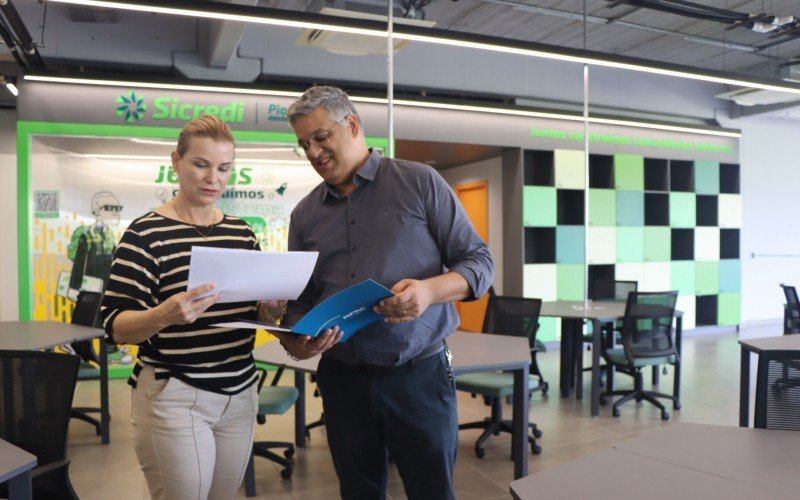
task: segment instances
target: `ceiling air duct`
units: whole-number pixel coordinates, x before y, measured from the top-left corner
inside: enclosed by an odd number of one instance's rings
[[[742,88],[716,95],[715,97],[732,101],[741,106],[748,106],[766,105],[781,104],[800,101],[800,95],[777,91],[748,88]]]
[[[305,29],[295,42],[296,45],[320,48],[335,54],[359,56],[364,55],[387,55],[387,44],[385,38],[316,29]],[[323,7],[318,13],[326,15],[382,21],[386,22],[387,16],[345,10],[327,7]],[[435,25],[436,22],[398,17],[394,17],[395,24],[400,24],[430,28]],[[393,46],[395,53],[410,42],[406,40],[394,40]]]

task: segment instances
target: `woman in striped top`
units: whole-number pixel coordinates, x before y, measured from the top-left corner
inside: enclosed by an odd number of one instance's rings
[[[259,250],[255,235],[243,220],[222,213],[214,205],[226,188],[234,156],[234,141],[226,124],[216,117],[204,116],[186,124],[179,137],[177,147],[172,154],[172,165],[179,179],[180,191],[171,201],[131,222],[116,250],[108,286],[101,311],[107,334],[117,343],[139,344],[139,358],[129,382],[132,389],[132,420],[135,449],[153,499],[229,499],[234,497],[250,454],[258,402],[256,386],[257,376],[252,355],[255,331],[214,327],[210,325],[242,317],[256,319],[259,309],[255,303],[218,303],[221,295],[213,293],[214,283],[187,290],[191,246],[202,246]]]

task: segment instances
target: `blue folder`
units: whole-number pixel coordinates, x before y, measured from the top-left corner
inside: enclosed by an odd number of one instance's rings
[[[317,305],[298,321],[291,329],[292,333],[316,337],[327,329],[338,325],[343,334],[340,343],[345,342],[355,333],[367,325],[383,320],[386,316],[373,311],[373,307],[386,298],[393,296],[391,291],[373,280],[369,279],[340,291],[329,297]]]
[[[368,325],[382,320],[387,316],[373,312],[373,307],[382,300],[394,296],[391,291],[373,280],[368,279],[338,292],[321,302],[300,319],[291,329],[249,320],[237,320],[255,325],[268,330],[286,331],[300,335],[306,335],[316,337],[328,328],[338,326],[343,333],[340,343],[344,343],[358,331]],[[217,326],[230,326],[224,323]]]

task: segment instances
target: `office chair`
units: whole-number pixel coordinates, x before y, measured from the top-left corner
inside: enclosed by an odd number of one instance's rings
[[[762,351],[759,356],[755,405],[754,424],[756,428],[800,431],[800,351]]]
[[[538,320],[542,301],[537,299],[510,297],[491,295],[489,299],[482,329],[485,334],[519,336],[528,338],[531,352],[531,392],[545,389],[547,384],[543,379],[536,360],[536,333],[538,329]],[[455,378],[456,388],[463,391],[482,395],[491,405],[491,416],[481,421],[460,424],[458,429],[484,429],[475,444],[475,453],[480,458],[485,457],[484,442],[492,435],[496,435],[502,432],[513,433],[511,421],[502,419],[502,399],[513,394],[513,373],[490,372],[460,375]],[[533,435],[528,437],[532,453],[536,455],[541,454],[541,447],[536,443],[536,439],[541,437],[542,433],[535,423],[528,423]]]
[[[670,364],[677,365],[680,361],[674,341],[672,324],[678,292],[674,291],[668,292],[631,292],[628,298],[621,332],[623,348],[603,348],[602,355],[606,362],[615,366],[618,372],[626,373],[634,378],[634,390],[606,391],[601,397],[600,403],[605,405],[607,397],[615,395],[624,396],[613,404],[612,413],[616,418],[620,414],[619,406],[632,399],[639,401],[646,400],[660,409],[662,420],[669,420],[669,415],[664,406],[657,398],[670,398],[676,409],[680,408],[673,396],[652,391],[644,391],[642,371],[643,367]]]
[[[0,350],[0,438],[36,456],[38,466],[32,470],[32,492],[35,499],[78,499],[71,485],[68,469],[70,461],[67,457],[67,437],[69,418],[80,360],[75,356],[49,352]],[[0,485],[0,497],[5,498],[8,494],[7,485]]]
[[[784,306],[784,334],[793,334],[800,333],[800,301],[795,287],[782,284],[780,284],[785,296],[786,302]]]
[[[91,327],[96,327],[98,315],[103,294],[96,292],[81,291],[78,296],[72,314],[72,324]],[[73,342],[70,346],[75,353],[81,360],[78,375],[78,381],[100,380],[99,360],[92,346],[92,340],[85,341]],[[97,435],[101,435],[101,425],[99,420],[89,415],[91,413],[101,413],[101,409],[97,407],[74,407],[71,411],[70,417],[89,423],[94,426]],[[101,348],[105,348],[104,344],[101,340]]]
[[[268,373],[267,369],[258,365],[257,369],[261,375],[258,383],[259,401],[257,420],[258,424],[265,424],[267,415],[281,415],[285,413],[294,405],[298,398],[299,392],[297,388],[277,385],[284,370],[283,366],[279,367],[269,386],[264,386]],[[281,478],[288,479],[292,476],[294,464],[293,458],[295,451],[294,445],[290,442],[261,441],[254,442],[252,452],[246,469],[244,483],[245,481],[246,496],[250,497],[255,496],[255,483],[254,456],[264,457],[284,467],[281,473]],[[283,457],[270,450],[275,448],[284,449]]]

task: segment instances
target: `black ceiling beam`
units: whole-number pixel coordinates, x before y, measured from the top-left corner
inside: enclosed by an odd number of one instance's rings
[[[34,70],[41,70],[46,67],[44,61],[41,57],[31,36],[13,4],[10,0],[4,2],[0,2],[0,12],[4,17],[7,24],[6,28],[11,30],[19,45],[22,50],[21,56],[25,59],[27,67]]]

